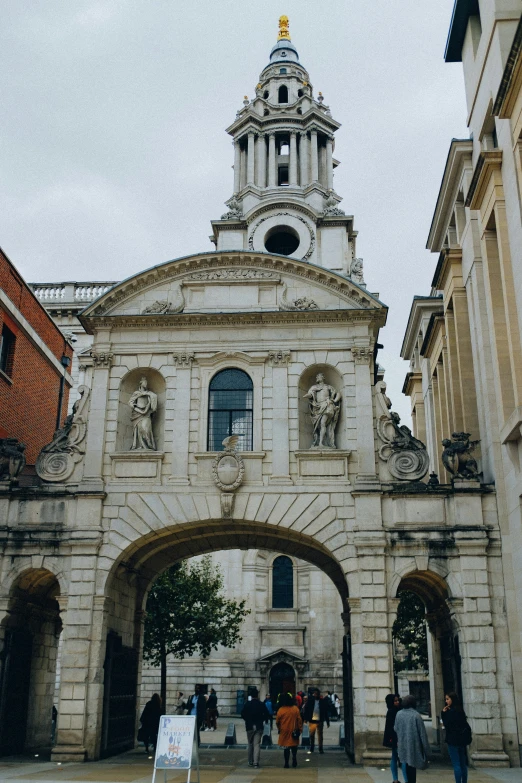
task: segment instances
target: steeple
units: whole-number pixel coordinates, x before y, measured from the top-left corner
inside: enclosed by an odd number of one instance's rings
[[[269,62],[262,70],[252,99],[245,97],[233,123],[227,128],[234,145],[234,172],[233,195],[227,202],[229,209],[219,221],[213,221],[213,240],[218,249],[248,249],[294,256],[349,274],[355,257],[355,235],[352,219],[337,206],[341,199],[334,191],[334,170],[339,163],[333,157],[335,133],[341,125],[333,117],[320,92],[315,98],[308,72],[300,62],[298,51],[291,39],[288,16],[280,16],[277,41],[270,53]]]

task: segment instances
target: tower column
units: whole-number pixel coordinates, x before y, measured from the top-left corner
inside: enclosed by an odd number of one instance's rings
[[[255,166],[255,156],[254,152],[255,146],[255,137],[253,131],[248,131],[248,141],[247,164],[247,184],[254,184]]]
[[[256,162],[257,166],[256,183],[259,187],[264,188],[266,187],[266,139],[264,134],[260,134],[257,139],[256,150]]]
[[[299,150],[300,164],[300,186],[305,188],[308,183],[308,137],[306,132],[300,133],[300,146]]]
[[[238,193],[240,189],[241,185],[240,175],[241,155],[239,140],[235,139],[233,143],[234,145],[234,193]]]
[[[289,172],[289,183],[292,187],[297,185],[297,153],[296,132],[291,130],[290,137],[290,149]]]
[[[272,187],[276,185],[276,158],[275,137],[275,133],[270,131],[269,136],[269,187]]]
[[[312,182],[317,182],[319,178],[318,151],[318,145],[317,130],[313,129],[311,132],[311,178]]]
[[[326,167],[327,187],[329,190],[333,190],[333,136],[328,136],[326,142]]]

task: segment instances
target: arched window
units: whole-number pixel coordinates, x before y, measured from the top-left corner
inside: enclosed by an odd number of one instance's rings
[[[227,369],[219,372],[213,377],[210,384],[209,393],[208,446],[209,451],[223,451],[222,440],[231,435],[239,435],[239,440],[236,447],[238,451],[253,451],[253,386],[252,381],[246,373],[238,369]]]
[[[278,94],[278,100],[279,104],[288,103],[288,90],[287,86],[283,85],[279,87]]]
[[[272,608],[293,608],[293,565],[291,559],[286,556],[279,556],[273,561],[272,568]]]

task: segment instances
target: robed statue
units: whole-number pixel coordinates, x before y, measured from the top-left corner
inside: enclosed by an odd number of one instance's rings
[[[340,415],[341,399],[341,393],[326,383],[322,373],[317,373],[316,382],[308,391],[304,397],[309,400],[309,406],[313,429],[313,436],[311,448],[335,449],[335,429]]]
[[[157,395],[148,389],[147,379],[143,376],[139,383],[138,389],[132,394],[129,400],[129,404],[132,410],[131,417],[131,421],[133,425],[133,442],[130,450],[156,450],[156,446],[152,426],[152,417],[157,409]]]

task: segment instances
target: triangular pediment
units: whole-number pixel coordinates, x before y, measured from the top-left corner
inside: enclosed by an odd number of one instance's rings
[[[280,662],[291,662],[304,664],[308,663],[307,659],[301,657],[283,648],[279,648],[279,649],[266,655],[256,659],[259,664],[263,663],[274,664]]]
[[[346,311],[380,311],[384,322],[387,307],[364,288],[349,278],[313,264],[288,257],[255,252],[227,251],[190,256],[161,264],[137,274],[119,283],[88,306],[81,314],[81,319],[87,329],[91,319],[99,317],[140,317],[157,320],[172,317],[209,314],[256,313],[322,313]]]

